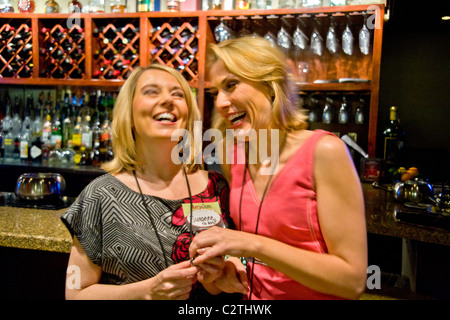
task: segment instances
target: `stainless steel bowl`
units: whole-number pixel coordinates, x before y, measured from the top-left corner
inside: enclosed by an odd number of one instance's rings
[[[46,200],[51,201],[60,199],[64,194],[66,187],[64,177],[57,173],[23,173],[18,179],[16,184],[15,193],[21,199],[33,201],[42,201]]]

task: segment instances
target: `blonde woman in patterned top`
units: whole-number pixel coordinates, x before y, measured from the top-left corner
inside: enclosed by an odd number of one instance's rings
[[[114,109],[112,126],[114,159],[103,166],[107,173],[91,182],[81,193],[74,204],[62,215],[62,220],[73,236],[73,244],[70,256],[66,286],[66,299],[209,299],[222,292],[246,292],[246,280],[245,269],[238,259],[223,261],[222,257],[216,257],[196,267],[189,262],[189,246],[192,239],[192,231],[185,217],[182,204],[210,203],[217,202],[220,208],[222,221],[230,227],[228,204],[228,186],[226,181],[219,173],[203,171],[199,165],[190,160],[187,165],[174,163],[171,159],[171,154],[178,142],[170,139],[176,129],[186,129],[192,134],[194,122],[201,118],[196,102],[185,79],[173,69],[160,65],[152,65],[134,71],[121,89]],[[191,160],[197,152],[190,152]]]

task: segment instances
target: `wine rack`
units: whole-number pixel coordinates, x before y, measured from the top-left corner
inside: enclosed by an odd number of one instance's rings
[[[54,19],[43,19],[39,21],[39,35],[40,66],[41,68],[39,76],[43,78],[54,79],[85,79],[85,63],[86,59],[85,52],[85,33],[82,19],[80,25],[71,25],[71,29],[67,27],[67,19],[56,20]]]
[[[0,78],[32,78],[33,70],[32,39],[31,24],[31,19],[0,19]]]
[[[93,72],[92,77],[96,79],[107,79],[126,80],[133,70],[140,65],[139,53],[140,51],[140,20],[136,18],[130,19],[118,18],[120,19],[94,19],[93,23],[92,42],[93,53],[92,68]]]
[[[216,42],[215,29],[222,21],[234,36],[257,34],[264,37],[269,32],[275,37],[282,26],[292,36],[296,26],[304,22],[303,31],[311,38],[311,30],[315,25],[324,38],[333,16],[339,36],[350,19],[353,34],[356,40],[358,31],[364,23],[364,13],[375,8],[376,15],[381,22],[376,29],[370,29],[370,53],[362,56],[355,47],[355,54],[351,55],[325,53],[319,57],[307,50],[301,53],[287,52],[294,71],[298,72],[298,61],[306,61],[310,67],[309,77],[300,82],[300,94],[317,92],[353,92],[367,94],[369,98],[367,123],[362,131],[367,132],[367,151],[373,157],[375,153],[379,87],[379,80],[384,9],[383,5],[359,5],[355,6],[265,10],[223,10],[179,12],[103,13],[74,15],[61,13],[35,14],[1,13],[0,18],[0,85],[57,86],[78,87],[87,89],[95,87],[117,92],[133,70],[140,66],[146,66],[152,63],[160,63],[175,68],[187,79],[192,87],[197,89],[197,99],[207,127],[212,110],[212,99],[205,93],[208,86],[208,81],[205,66],[206,49],[209,43]],[[337,83],[332,80],[346,77],[367,79],[367,82]],[[327,83],[314,83],[315,79],[325,79]],[[16,37],[23,38],[16,42]]]
[[[176,69],[189,81],[198,81],[198,19],[183,20],[178,18],[172,19],[151,19],[150,22],[150,60],[150,64],[155,62],[165,64]]]

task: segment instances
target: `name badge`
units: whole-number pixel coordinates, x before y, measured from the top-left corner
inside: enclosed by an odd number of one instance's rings
[[[191,207],[191,203],[183,203],[182,205],[184,216],[190,225],[192,218],[192,226],[196,228],[199,231],[207,229],[214,226],[225,227],[223,221],[222,217],[219,203],[217,202],[199,203],[192,203],[193,211],[192,215],[190,211]]]

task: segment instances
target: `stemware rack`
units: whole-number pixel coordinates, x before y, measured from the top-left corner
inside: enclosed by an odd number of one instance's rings
[[[362,13],[375,9],[382,22],[384,5],[359,5],[352,6],[292,9],[212,11],[78,14],[32,14],[0,13],[0,84],[5,85],[48,86],[74,86],[90,88],[101,88],[118,91],[131,72],[138,66],[145,66],[155,62],[168,65],[178,70],[197,91],[198,102],[207,123],[211,114],[211,101],[206,92],[208,85],[204,63],[207,45],[215,41],[214,30],[220,22],[224,22],[238,37],[242,28],[262,36],[269,31],[275,34],[283,24],[290,33],[301,20],[304,25],[306,33],[311,32],[312,22],[320,21],[320,32],[325,39],[330,16],[334,17],[341,29],[346,17],[350,16],[356,28],[362,24]],[[373,156],[375,152],[375,145],[381,51],[382,23],[371,32],[371,51],[369,55],[356,54],[350,57],[343,54],[333,55],[326,53],[320,58],[305,50],[301,56],[288,54],[295,66],[300,59],[309,63],[311,71],[306,83],[300,83],[300,93],[329,92],[362,92],[370,95],[369,120],[366,128],[368,153]],[[367,83],[313,83],[314,79],[335,79],[342,77],[369,79]],[[357,29],[352,31],[357,39]]]

